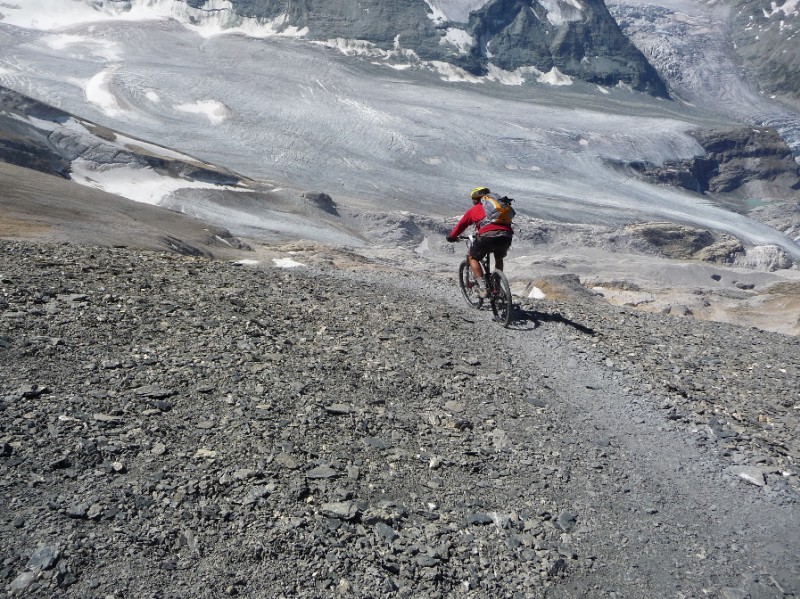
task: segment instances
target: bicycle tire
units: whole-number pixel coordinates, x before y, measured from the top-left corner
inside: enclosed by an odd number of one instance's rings
[[[478,309],[483,303],[483,298],[478,297],[478,289],[475,278],[468,262],[464,259],[459,266],[459,285],[464,298],[471,307]]]
[[[506,277],[502,271],[494,271],[491,277],[491,305],[495,321],[501,324],[502,326],[507,327],[511,321],[513,312],[513,304],[510,286]]]

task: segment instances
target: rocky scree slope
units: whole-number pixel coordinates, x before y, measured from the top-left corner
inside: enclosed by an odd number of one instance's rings
[[[597,596],[662,596],[666,589],[772,597],[800,591],[796,562],[798,354],[798,339],[759,331],[645,315],[612,307],[590,296],[562,302],[521,303],[514,329],[506,332],[460,304],[453,287],[434,277],[425,282],[403,272],[258,270],[187,257],[117,249],[0,242],[0,450],[0,519],[4,540],[0,586],[10,595],[38,596],[130,593],[182,596],[452,596],[545,597],[589,592]],[[656,447],[686,459],[677,491]],[[746,518],[767,520],[750,531]],[[479,336],[485,353],[472,350]]]
[[[523,460],[509,460],[512,441],[500,423],[534,411],[512,358],[487,373],[467,350],[475,329],[455,314],[373,287],[278,270],[263,272],[142,252],[4,243],[1,254],[3,288],[1,345],[2,474],[3,586],[8,593],[35,596],[165,592],[173,596],[322,596],[339,591],[354,595],[441,596],[459,589],[475,596],[499,595],[512,588],[536,594],[563,575],[568,559],[557,548],[559,507],[551,491],[517,493],[555,464],[531,438],[515,440],[531,450]],[[488,347],[499,355],[503,347],[497,341]]]

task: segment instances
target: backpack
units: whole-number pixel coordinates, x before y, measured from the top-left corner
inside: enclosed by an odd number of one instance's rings
[[[479,228],[492,224],[511,226],[513,217],[515,216],[515,212],[511,205],[512,199],[505,196],[498,198],[492,195],[486,195],[481,200],[486,216],[479,224]]]

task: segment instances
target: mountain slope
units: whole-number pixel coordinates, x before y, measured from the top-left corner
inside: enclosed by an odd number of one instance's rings
[[[75,184],[62,178],[0,162],[0,237],[53,241],[166,250],[188,255],[240,259],[248,253],[249,248],[225,229],[164,208],[153,206]]]
[[[239,31],[258,36],[279,35],[307,39],[353,52],[372,55],[397,66],[422,66],[446,72],[450,70],[462,77],[509,77],[511,72],[522,78],[568,77],[608,86],[623,84],[658,97],[668,97],[666,86],[644,57],[619,29],[601,0],[487,0],[476,2],[438,2],[434,0],[357,0],[232,0],[228,2],[207,2],[200,0],[134,0],[123,2],[111,0],[86,1],[84,8],[73,6],[74,11],[84,11],[84,20],[96,20],[111,16],[134,19],[144,14],[156,15],[160,18],[172,18],[208,33]],[[6,22],[33,24],[25,21],[24,7],[9,6]],[[44,18],[32,17],[38,27],[47,22]],[[61,26],[57,19],[44,27]]]
[[[609,86],[625,83],[636,89],[661,97],[668,97],[667,89],[660,77],[642,54],[623,34],[601,0],[586,0],[572,3],[563,1],[542,3],[523,0],[495,0],[470,15],[469,32],[476,38],[486,43],[477,44],[471,49],[470,56],[480,63],[490,62],[510,72],[523,67],[533,67],[543,72],[549,72],[555,68],[560,72],[588,82]]]
[[[795,0],[738,0],[734,2],[735,11],[733,35],[736,51],[745,66],[754,76],[763,91],[778,97],[800,111],[800,22],[800,4]]]

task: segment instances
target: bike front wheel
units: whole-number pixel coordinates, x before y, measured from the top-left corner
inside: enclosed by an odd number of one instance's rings
[[[474,308],[480,308],[484,300],[478,296],[478,284],[468,262],[465,260],[461,262],[459,269],[459,284],[462,294],[469,305]]]
[[[510,286],[506,277],[501,271],[495,271],[491,277],[491,305],[495,320],[505,327],[509,325],[512,317],[513,309],[512,294],[511,296]]]

